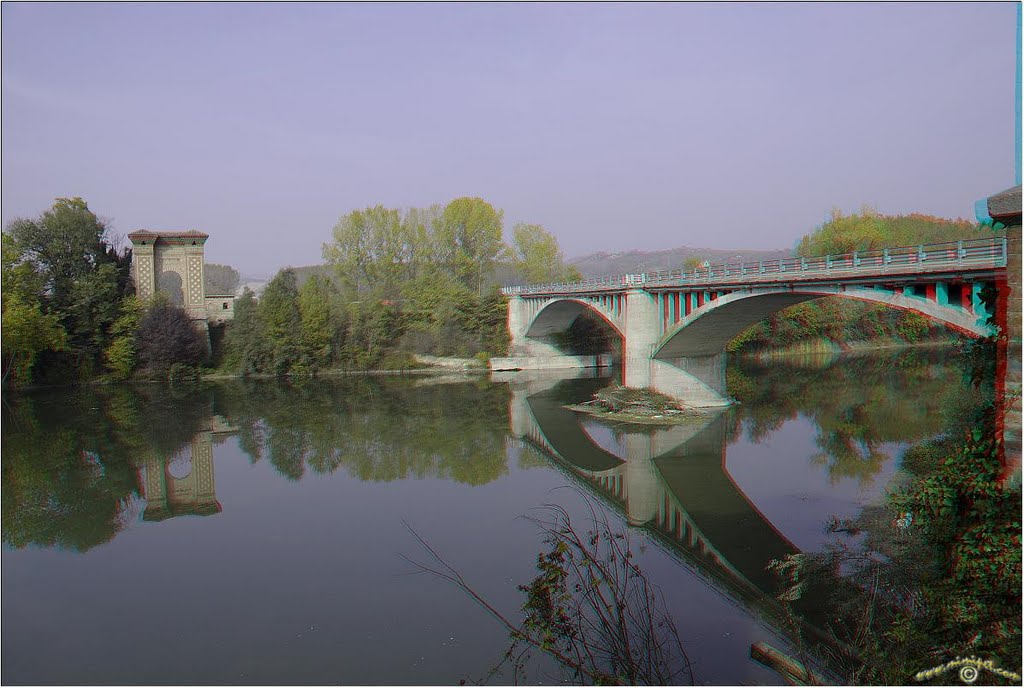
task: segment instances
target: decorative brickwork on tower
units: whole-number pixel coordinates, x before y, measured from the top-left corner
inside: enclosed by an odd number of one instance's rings
[[[159,291],[163,292],[175,303],[184,307],[193,320],[207,321],[204,284],[204,248],[209,235],[195,230],[172,232],[140,230],[127,235],[133,244],[133,274],[138,295],[142,298],[147,298]]]
[[[197,230],[181,231],[164,231],[138,230],[127,235],[133,244],[133,276],[138,296],[143,299],[149,298],[159,291],[167,295],[170,300],[186,309],[190,316],[205,333],[209,322],[218,323],[233,319],[234,294],[207,295],[205,291],[205,243],[210,236]]]

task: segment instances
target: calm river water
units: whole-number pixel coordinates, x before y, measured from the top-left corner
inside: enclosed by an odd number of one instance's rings
[[[901,481],[901,455],[910,444],[942,433],[972,397],[943,350],[911,350],[892,355],[729,365],[729,392],[742,402],[714,418],[665,429],[613,426],[567,411],[561,405],[586,398],[609,379],[561,379],[522,375],[491,381],[425,377],[347,378],[304,383],[230,382],[180,389],[149,385],[48,391],[5,397],[3,409],[2,681],[6,684],[453,684],[484,679],[508,646],[508,632],[454,585],[418,571],[406,559],[428,559],[405,524],[421,535],[494,606],[517,619],[543,543],[536,525],[523,517],[546,503],[560,503],[578,517],[593,503],[634,541],[639,565],[664,594],[699,684],[780,684],[779,676],[749,659],[751,643],[763,641],[786,650],[788,639],[760,610],[773,590],[767,560],[798,551],[819,551],[836,536],[825,532],[829,518],[850,518],[883,500],[886,488]],[[556,681],[555,667],[538,659],[527,668],[526,683]],[[507,672],[491,681],[509,683]]]

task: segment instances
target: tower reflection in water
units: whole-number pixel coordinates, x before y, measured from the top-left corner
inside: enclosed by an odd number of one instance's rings
[[[155,522],[178,516],[189,515],[205,516],[221,512],[222,507],[216,496],[213,456],[213,444],[238,431],[220,416],[211,416],[204,429],[197,433],[187,448],[188,459],[187,469],[175,471],[179,464],[178,457],[169,457],[152,452],[144,458],[140,467],[144,475],[142,483],[146,505],[142,515],[143,520]]]

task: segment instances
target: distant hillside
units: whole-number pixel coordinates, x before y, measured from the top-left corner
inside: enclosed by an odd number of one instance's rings
[[[299,289],[312,275],[319,275],[337,283],[337,273],[330,265],[322,264],[317,265],[313,265],[294,267],[291,268],[295,272]]]
[[[601,276],[675,269],[681,267],[688,258],[694,257],[714,263],[723,262],[744,262],[764,260],[772,260],[793,256],[793,251],[784,249],[770,250],[731,250],[683,247],[656,251],[600,252],[569,259],[567,263],[576,266],[585,278]]]

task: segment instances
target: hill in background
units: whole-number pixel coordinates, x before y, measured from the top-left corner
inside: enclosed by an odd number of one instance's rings
[[[696,258],[714,263],[727,262],[745,262],[780,259],[793,256],[793,251],[786,249],[764,250],[731,250],[687,247],[683,246],[677,248],[654,251],[599,252],[569,259],[566,262],[577,267],[585,278],[632,273],[649,272],[681,268],[688,258]]]

